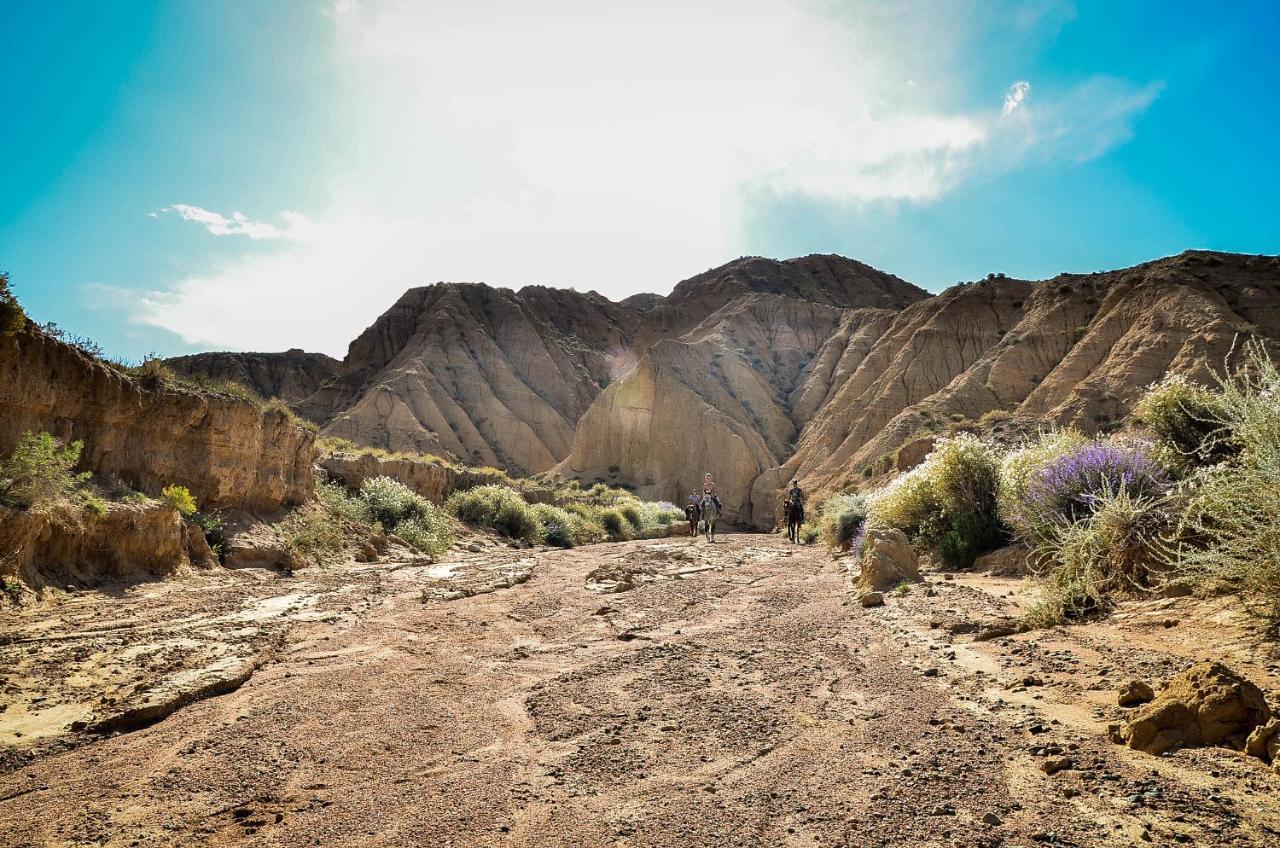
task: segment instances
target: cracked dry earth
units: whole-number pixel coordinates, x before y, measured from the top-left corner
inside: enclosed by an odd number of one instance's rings
[[[973,643],[971,622],[1015,610],[1023,590],[1017,580],[939,576],[873,611],[845,604],[842,567],[818,548],[796,548],[773,536],[727,535],[717,545],[674,539],[525,553],[480,595],[443,588],[454,572],[469,580],[476,563],[397,570],[346,616],[295,621],[270,659],[237,691],[197,701],[148,728],[42,751],[0,777],[0,845],[751,846],[1280,845],[1279,785],[1261,763],[1222,749],[1150,758],[1106,742],[1105,723],[1116,718],[1112,682],[1130,673],[1176,671],[1192,659],[1195,630],[1168,636],[1178,607],[1132,609],[1111,624]],[[1274,689],[1275,657],[1224,610],[1209,630],[1237,634],[1232,663]],[[1072,767],[1048,776],[1041,764],[1055,750],[1070,758]]]

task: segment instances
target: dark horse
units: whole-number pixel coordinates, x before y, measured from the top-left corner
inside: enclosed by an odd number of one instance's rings
[[[701,509],[698,503],[689,502],[685,508],[685,514],[690,526],[690,535],[694,537],[698,536],[698,524],[701,518]]]
[[[801,501],[789,498],[784,502],[783,513],[787,528],[787,535],[789,540],[794,543],[800,543],[800,529],[805,517],[804,508]]]

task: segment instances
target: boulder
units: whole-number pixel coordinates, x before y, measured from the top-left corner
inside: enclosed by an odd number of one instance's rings
[[[1256,728],[1249,736],[1245,746],[1245,751],[1248,755],[1257,757],[1265,762],[1272,764],[1275,771],[1280,775],[1280,719],[1272,718],[1269,722]]]
[[[1122,740],[1134,749],[1156,754],[1180,748],[1222,745],[1242,750],[1251,732],[1269,719],[1270,713],[1261,690],[1220,663],[1202,661],[1172,679],[1155,700],[1143,707],[1121,732]]]
[[[975,563],[975,570],[997,576],[1020,577],[1032,574],[1031,563],[1033,552],[1030,548],[1020,545],[1010,545],[996,550],[979,557]]]
[[[900,530],[888,528],[868,528],[857,588],[865,592],[880,592],[890,589],[903,582],[919,582],[921,578],[916,555],[912,549],[907,536]]]
[[[1132,680],[1119,687],[1117,699],[1118,705],[1122,707],[1133,707],[1148,703],[1154,699],[1155,695],[1151,686],[1141,681]]]
[[[859,598],[859,602],[862,607],[866,608],[884,606],[884,595],[880,592],[865,592]]]
[[[934,436],[925,436],[908,442],[900,447],[895,454],[895,468],[899,471],[907,471],[921,464],[924,460],[934,449],[936,442]]]

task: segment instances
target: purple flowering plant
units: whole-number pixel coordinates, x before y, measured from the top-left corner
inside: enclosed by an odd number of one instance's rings
[[[1133,496],[1158,496],[1168,490],[1169,482],[1163,470],[1153,457],[1150,446],[1140,442],[1118,443],[1090,441],[1076,447],[1033,472],[1024,489],[1018,524],[1037,529],[1040,533],[1052,534],[1056,528],[1082,520],[1092,514],[1101,498],[1124,493]]]

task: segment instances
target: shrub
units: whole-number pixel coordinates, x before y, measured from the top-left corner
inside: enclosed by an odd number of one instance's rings
[[[99,519],[107,517],[109,510],[107,502],[101,497],[89,491],[83,491],[80,493],[82,506],[87,514],[94,518]]]
[[[999,468],[994,450],[989,444],[969,433],[939,440],[934,450],[920,466],[901,476],[870,499],[868,524],[899,529],[922,544],[936,548],[943,562],[951,568],[969,568],[977,556],[997,544],[1001,536],[996,513]]]
[[[820,537],[820,532],[818,527],[813,525],[803,527],[801,539],[803,544],[807,545],[811,545],[817,542]]]
[[[1164,567],[1166,559],[1160,540],[1173,523],[1163,500],[1119,489],[1104,492],[1095,499],[1093,511],[1083,520],[1063,527],[1053,540],[1041,548],[1041,567],[1047,571],[1041,600],[1027,614],[1028,624],[1046,626],[1106,611],[1112,606],[1115,596],[1148,585],[1154,572]]]
[[[72,469],[79,463],[84,444],[78,440],[66,446],[47,432],[37,433],[27,432],[19,440],[11,456],[0,464],[0,503],[16,508],[28,508],[74,496],[89,478],[89,473],[74,473]]]
[[[1038,537],[1038,525],[1032,520],[1033,516],[1024,514],[1027,484],[1041,469],[1087,443],[1087,438],[1077,429],[1044,431],[1034,439],[1007,453],[1001,461],[998,491],[998,514],[1001,520],[1023,539],[1030,540]]]
[[[207,542],[215,553],[219,551],[225,540],[223,519],[216,514],[197,512],[190,516],[189,520],[201,528]]]
[[[868,508],[867,498],[860,494],[842,494],[833,496],[824,502],[820,510],[816,527],[811,528],[814,538],[820,534],[825,544],[832,549],[844,550],[849,547],[866,519]]]
[[[1220,379],[1220,418],[1240,452],[1235,457],[1216,466],[1201,470],[1183,487],[1187,500],[1177,564],[1187,575],[1265,601],[1270,615],[1280,618],[1280,402],[1280,374],[1261,344],[1252,340],[1245,346],[1246,363],[1237,373]]]
[[[1191,382],[1181,375],[1169,375],[1162,381],[1149,387],[1134,409],[1134,415],[1154,432],[1171,465],[1180,469],[1216,464],[1235,454],[1237,450],[1223,421],[1223,398],[1219,393]]]
[[[320,566],[328,565],[341,559],[346,550],[346,539],[342,528],[326,510],[312,506],[297,508],[276,527],[281,538],[300,560]]]
[[[367,505],[373,519],[389,530],[403,520],[421,515],[431,505],[427,500],[410,489],[402,483],[388,476],[380,476],[366,479],[361,486],[360,495]]]
[[[507,537],[532,542],[538,541],[540,526],[530,505],[514,490],[508,487],[495,485],[486,485],[453,493],[445,504],[449,512],[467,524],[489,528]]]
[[[10,279],[8,272],[0,272],[0,334],[15,332],[23,327],[25,320],[25,314],[11,288]]]
[[[151,355],[144,358],[142,362],[131,371],[132,375],[143,388],[150,391],[158,391],[170,384],[176,382],[177,378],[173,370],[157,357]]]
[[[364,498],[351,495],[341,483],[321,479],[316,485],[317,497],[330,511],[352,522],[367,526],[373,526],[378,523],[369,504]]]
[[[178,485],[170,485],[163,488],[161,495],[163,501],[175,509],[186,518],[192,515],[197,511],[197,502],[187,487]]]
[[[645,521],[640,507],[638,503],[632,502],[630,503],[625,503],[619,506],[619,511],[622,515],[635,530],[641,530],[645,529]]]
[[[626,520],[619,510],[611,507],[599,507],[594,517],[610,538],[615,540],[623,538]]]
[[[429,513],[404,519],[394,527],[394,534],[421,552],[435,558],[448,551],[455,541],[453,530],[449,526],[446,518],[432,505]]]
[[[531,507],[540,528],[540,537],[545,544],[569,549],[581,541],[574,536],[574,531],[579,525],[582,519],[561,508],[547,504],[538,504]]]
[[[1106,497],[1124,492],[1135,497],[1153,497],[1164,493],[1168,486],[1166,475],[1154,458],[1152,446],[1139,441],[1121,442],[1089,441],[1051,460],[1031,473],[1022,486],[1021,502],[1015,505],[1009,514],[1010,524],[1028,542],[1036,546],[1051,541],[1066,526],[1082,520],[1094,513]]]

